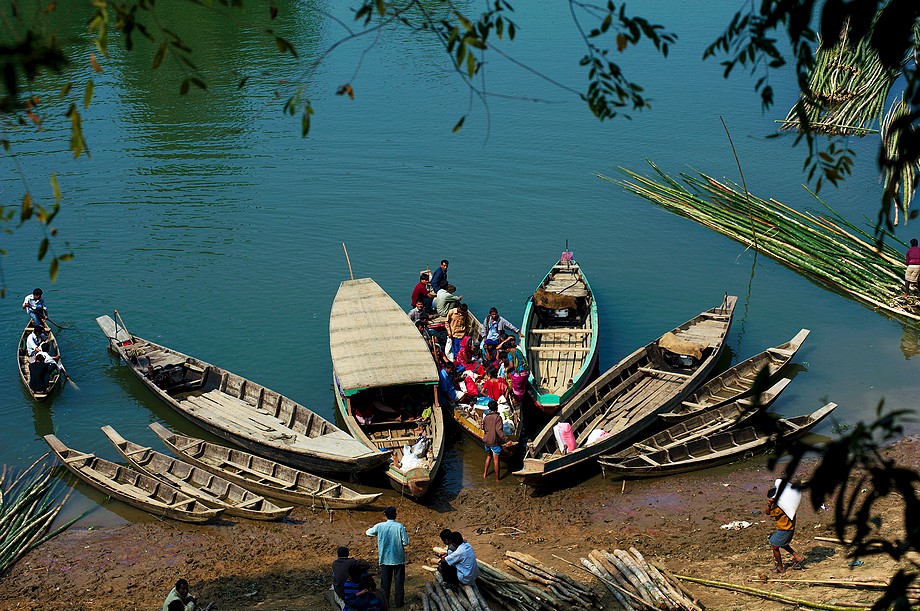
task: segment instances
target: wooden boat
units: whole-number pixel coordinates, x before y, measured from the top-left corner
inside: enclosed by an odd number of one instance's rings
[[[621,461],[645,453],[662,450],[731,428],[737,428],[740,424],[765,411],[792,380],[784,378],[756,397],[742,398],[730,403],[702,411],[679,422],[618,452],[605,456],[612,461]]]
[[[605,474],[611,474],[622,477],[643,476],[656,476],[679,473],[724,464],[768,450],[779,442],[786,442],[803,436],[838,406],[834,403],[829,403],[811,414],[787,419],[778,419],[772,433],[757,426],[748,426],[738,429],[714,433],[665,449],[646,452],[627,458],[602,457],[599,461]]]
[[[570,253],[564,253],[562,259],[553,266],[527,301],[521,332],[521,348],[529,364],[531,371],[529,390],[536,406],[547,414],[555,414],[588,383],[597,366],[597,342],[598,322],[597,305],[589,284],[578,263],[570,259]]]
[[[126,440],[110,426],[103,426],[102,430],[123,457],[129,461],[134,468],[172,486],[210,506],[223,509],[225,514],[256,520],[280,520],[290,513],[294,507],[280,507],[245,488],[214,474],[152,449]]]
[[[203,523],[216,519],[223,513],[222,509],[211,508],[180,491],[150,476],[95,456],[77,451],[68,447],[54,435],[45,435],[44,439],[61,463],[78,478],[104,494],[155,515],[193,523]]]
[[[96,321],[108,338],[110,349],[124,360],[138,379],[159,398],[178,413],[209,432],[258,454],[311,472],[334,473],[356,473],[383,467],[389,458],[384,452],[372,451],[327,420],[296,402],[256,383],[211,364],[130,334],[122,323],[117,326],[111,317],[101,316]]]
[[[439,469],[444,452],[444,419],[437,395],[438,372],[429,349],[415,327],[395,301],[370,278],[342,281],[332,305],[330,321],[330,344],[337,407],[350,433],[373,451],[393,452],[387,474],[393,487],[408,496],[420,498],[427,492]],[[371,424],[359,424],[356,414],[372,416]],[[407,412],[417,416],[408,419]]]
[[[602,454],[610,453],[638,436],[657,420],[658,414],[672,409],[687,397],[712,370],[719,358],[731,323],[736,297],[726,295],[721,304],[700,314],[626,357],[580,393],[552,419],[529,446],[522,469],[513,473],[529,485],[537,486],[577,465],[592,461]],[[577,446],[571,451],[556,439],[555,426],[569,424]]]
[[[169,449],[184,461],[262,495],[281,500],[309,506],[320,506],[327,509],[345,508],[354,509],[373,503],[380,497],[380,493],[368,494],[359,493],[338,483],[243,451],[222,446],[199,439],[173,433],[155,421],[148,426],[164,443]]]
[[[704,383],[686,400],[671,412],[660,414],[661,419],[672,423],[707,409],[728,403],[753,392],[756,378],[762,369],[767,368],[767,379],[772,380],[795,355],[811,331],[803,328],[789,341],[764,351],[734,366]]]
[[[17,352],[17,360],[20,377],[26,388],[34,400],[41,402],[46,400],[51,395],[61,382],[63,377],[59,369],[50,376],[48,385],[43,389],[36,391],[30,385],[29,358],[26,347],[27,338],[33,332],[33,325],[31,319],[24,329],[19,342]],[[57,342],[52,331],[48,328],[47,332],[48,338],[45,343],[46,351],[53,356],[59,354]]]

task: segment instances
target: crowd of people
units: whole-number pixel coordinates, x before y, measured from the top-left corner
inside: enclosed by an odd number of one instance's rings
[[[439,402],[464,411],[484,432],[485,467],[483,478],[487,477],[491,463],[494,458],[496,480],[499,478],[499,457],[503,449],[514,445],[508,438],[517,432],[521,423],[520,413],[527,387],[530,371],[525,357],[518,345],[519,328],[500,315],[497,308],[492,307],[481,324],[473,316],[454,285],[447,281],[449,262],[443,259],[433,275],[423,271],[412,293],[412,308],[408,314],[429,346],[439,370]]]

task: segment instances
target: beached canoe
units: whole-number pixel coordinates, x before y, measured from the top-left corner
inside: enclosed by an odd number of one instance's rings
[[[103,426],[102,430],[119,452],[135,469],[162,481],[201,501],[208,506],[223,509],[225,514],[256,520],[280,520],[290,513],[294,507],[280,507],[261,496],[243,487],[212,473],[146,447],[126,440],[110,426]]]
[[[739,399],[733,402],[696,413],[665,429],[640,441],[633,442],[630,446],[613,454],[609,454],[603,457],[611,461],[621,461],[642,454],[665,449],[732,428],[737,428],[743,423],[759,415],[771,405],[792,380],[783,378],[758,396]]]
[[[830,403],[810,414],[786,419],[778,419],[772,431],[765,427],[751,426],[710,434],[666,449],[647,452],[623,459],[604,456],[599,461],[605,474],[621,477],[645,477],[666,475],[702,469],[731,462],[770,450],[778,443],[791,441],[806,434],[838,406],[834,403]]]
[[[427,493],[440,467],[444,450],[444,418],[437,394],[438,373],[431,352],[414,325],[397,303],[370,278],[342,282],[333,301],[330,319],[330,344],[336,400],[339,411],[350,433],[373,451],[393,452],[387,473],[392,487],[406,495],[419,499]],[[371,419],[367,424],[359,424],[358,416]]]
[[[363,494],[330,480],[243,451],[222,446],[199,439],[174,433],[155,421],[148,426],[164,443],[174,453],[184,461],[260,494],[276,499],[312,507],[356,509],[373,503],[380,497],[380,493]]]
[[[68,447],[54,435],[45,435],[44,439],[61,463],[79,479],[106,495],[157,516],[193,523],[203,523],[217,519],[224,511],[208,507],[194,498],[150,476],[90,454],[79,452]]]
[[[60,384],[63,377],[59,369],[50,376],[48,385],[38,390],[33,389],[30,384],[30,378],[29,358],[26,347],[27,338],[32,333],[33,327],[31,319],[22,333],[17,350],[17,360],[20,377],[27,390],[35,401],[41,402],[46,400]],[[52,331],[48,328],[47,332],[48,338],[45,343],[45,351],[53,356],[59,354],[56,340]]]
[[[178,413],[213,434],[236,444],[256,454],[312,472],[333,474],[356,473],[384,467],[389,457],[384,453],[370,450],[343,430],[302,405],[256,383],[211,364],[130,334],[122,324],[116,325],[112,318],[102,315],[96,320],[108,339],[110,349],[125,361],[137,378],[160,399]]]
[[[672,409],[687,397],[713,369],[723,349],[737,298],[726,295],[718,306],[705,311],[626,357],[576,396],[546,426],[528,447],[522,470],[513,473],[529,485],[538,486],[578,465],[594,461],[598,456],[615,451],[642,434],[657,419],[658,414]]]
[[[578,263],[566,257],[553,266],[527,301],[521,332],[521,347],[531,371],[529,390],[536,406],[542,411],[551,415],[556,413],[571,399],[588,384],[597,367],[598,312],[596,302],[590,286]]]
[[[756,379],[761,370],[767,367],[767,381],[772,380],[793,358],[811,331],[803,328],[789,341],[764,351],[746,360],[715,376],[700,386],[687,400],[682,402],[674,411],[660,414],[660,418],[666,422],[673,423],[710,408],[726,404],[753,392]]]

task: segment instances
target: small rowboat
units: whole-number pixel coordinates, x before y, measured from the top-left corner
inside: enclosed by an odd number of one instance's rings
[[[304,406],[256,383],[216,366],[133,335],[107,315],[95,319],[109,340],[109,348],[124,361],[139,380],[160,399],[175,411],[211,433],[258,454],[311,472],[332,473],[356,473],[381,468],[389,461],[386,453],[370,450],[347,433]]]
[[[743,398],[725,405],[708,409],[686,418],[675,424],[614,454],[607,455],[605,458],[611,461],[621,461],[648,452],[662,450],[731,428],[733,428],[766,410],[792,380],[784,378],[756,397]]]
[[[438,371],[428,347],[406,314],[388,294],[370,278],[342,281],[333,301],[330,318],[330,346],[337,408],[349,432],[369,449],[393,455],[387,473],[391,486],[402,494],[418,499],[427,494],[439,470],[444,453],[444,416],[437,397]],[[371,422],[359,423],[358,416],[369,418]]]
[[[810,414],[787,419],[779,419],[771,432],[764,428],[753,426],[706,435],[666,449],[648,452],[620,460],[610,456],[601,457],[599,461],[605,474],[612,474],[619,477],[660,476],[702,469],[727,463],[768,450],[780,442],[787,442],[803,436],[807,433],[838,406],[834,403],[830,403]]]
[[[294,507],[280,507],[245,488],[209,472],[149,448],[126,440],[110,426],[103,426],[102,430],[119,452],[123,456],[138,470],[162,481],[201,501],[209,506],[224,509],[224,514],[256,520],[280,520],[290,513]]]
[[[105,494],[156,516],[161,516],[192,523],[205,523],[216,519],[223,513],[223,509],[215,509],[208,507],[194,498],[150,476],[95,456],[77,451],[68,447],[54,435],[47,435],[43,438],[63,465],[79,479]]]
[[[766,350],[740,363],[711,379],[702,385],[685,401],[672,412],[660,414],[662,420],[672,423],[707,409],[728,403],[753,392],[755,382],[760,371],[767,368],[767,380],[772,380],[795,355],[811,331],[803,329],[788,342]]]
[[[597,366],[597,346],[598,318],[597,305],[591,288],[578,263],[571,259],[567,251],[562,258],[551,268],[527,303],[521,330],[521,348],[531,369],[529,391],[538,409],[550,415],[555,414],[588,383]]]
[[[713,369],[724,347],[737,298],[726,295],[719,305],[703,312],[631,354],[601,376],[569,402],[544,428],[529,446],[522,469],[513,473],[529,486],[539,486],[576,466],[592,462],[599,456],[616,450],[638,436],[657,420],[659,413],[670,410],[686,398]]]
[[[373,503],[380,497],[380,493],[370,494],[359,493],[336,482],[239,450],[229,448],[194,438],[173,433],[155,421],[148,426],[165,444],[174,453],[185,461],[255,492],[273,498],[308,506],[319,506],[329,509],[339,508],[354,509]]]
[[[30,384],[31,377],[30,372],[30,364],[26,346],[28,336],[32,333],[33,329],[31,320],[26,326],[19,341],[17,352],[17,360],[20,377],[26,388],[34,400],[40,402],[44,401],[51,395],[61,382],[62,376],[61,371],[57,370],[50,376],[48,384],[44,388],[36,390]],[[44,343],[45,351],[53,356],[59,354],[57,342],[52,331],[48,328],[47,333],[48,338]]]

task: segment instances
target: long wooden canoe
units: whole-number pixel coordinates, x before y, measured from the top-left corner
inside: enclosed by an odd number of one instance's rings
[[[223,513],[223,509],[213,509],[180,491],[150,476],[90,454],[79,452],[68,447],[54,435],[45,435],[44,439],[61,463],[78,478],[104,494],[155,515],[193,523],[203,523],[216,519]]]
[[[712,370],[722,352],[736,302],[736,297],[726,295],[718,306],[705,311],[626,357],[580,393],[548,423],[528,448],[522,469],[513,473],[529,485],[536,486],[546,483],[547,478],[553,477],[619,448],[645,431],[657,418],[659,413],[672,409],[689,395]],[[557,442],[554,430],[560,423],[569,423],[577,446],[571,451]]]
[[[148,426],[164,443],[174,453],[184,461],[265,496],[302,505],[323,507],[329,509],[341,508],[354,509],[371,504],[381,497],[380,493],[368,494],[359,493],[336,482],[243,451],[222,446],[199,439],[173,433],[155,421]]]
[[[733,402],[699,412],[655,434],[634,443],[622,450],[604,457],[611,462],[620,461],[653,451],[662,450],[722,431],[732,428],[736,428],[742,423],[760,414],[770,406],[792,380],[783,378],[758,396],[739,399]]]
[[[62,378],[60,370],[56,370],[50,377],[48,385],[42,390],[34,390],[30,384],[29,358],[26,347],[27,339],[34,329],[31,320],[24,329],[17,348],[17,360],[20,377],[27,390],[35,401],[41,402],[46,400],[51,395],[61,382]],[[57,342],[52,331],[48,328],[47,332],[48,338],[44,343],[47,352],[53,356],[59,354]]]
[[[521,329],[521,348],[530,366],[531,371],[529,391],[537,407],[549,415],[555,414],[573,397],[586,386],[597,367],[598,312],[596,302],[590,286],[578,263],[572,260],[559,261],[551,268],[527,302]]]
[[[392,453],[387,475],[392,486],[403,494],[419,499],[427,493],[440,467],[444,451],[444,418],[437,394],[438,372],[428,347],[406,314],[392,298],[370,278],[342,282],[333,301],[330,319],[330,344],[336,400],[339,411],[350,433],[373,451]],[[354,415],[358,412],[374,413],[370,424],[360,424]],[[404,406],[410,407],[411,411],[398,416]],[[405,449],[414,447],[417,451],[407,453]]]
[[[331,473],[357,473],[383,467],[387,463],[388,454],[371,450],[332,423],[300,404],[258,384],[211,364],[130,334],[122,324],[117,327],[111,317],[102,316],[95,319],[109,340],[109,347],[153,393],[176,412],[213,434],[243,447],[254,453],[312,472]]]
[[[789,341],[764,351],[734,366],[704,383],[686,400],[671,412],[660,414],[661,419],[672,423],[707,409],[725,404],[747,395],[754,391],[754,384],[760,371],[767,368],[767,380],[772,380],[793,358],[811,331],[803,328]]]
[[[768,450],[780,442],[787,442],[804,435],[837,407],[836,403],[829,403],[811,414],[785,419],[779,419],[773,432],[756,426],[748,426],[738,429],[713,433],[667,449],[644,453],[620,460],[603,456],[599,461],[605,474],[611,474],[622,477],[648,476],[658,476],[685,472],[724,464]]]
[[[228,515],[257,520],[280,520],[290,513],[294,507],[281,507],[243,487],[212,473],[146,447],[126,440],[107,424],[102,430],[119,452],[136,469],[170,485],[199,500],[210,507],[221,508]]]

